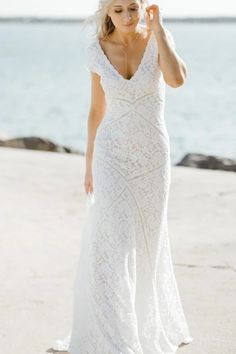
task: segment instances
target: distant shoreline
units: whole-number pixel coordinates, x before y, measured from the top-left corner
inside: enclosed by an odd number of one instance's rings
[[[69,17],[49,17],[27,16],[6,16],[4,17],[0,17],[0,23],[4,23],[8,22],[13,23],[82,23],[86,18],[73,17],[75,18]],[[179,23],[236,23],[236,17],[230,16],[226,16],[204,17],[194,17],[190,16],[188,17],[164,17],[164,22]]]

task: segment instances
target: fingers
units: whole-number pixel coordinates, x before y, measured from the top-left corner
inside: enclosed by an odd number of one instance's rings
[[[93,188],[87,187],[89,188],[85,188],[85,191],[87,195],[91,193],[93,193]]]
[[[158,6],[156,5],[152,5],[146,8],[146,14],[149,18],[150,20],[154,20],[152,19],[157,18],[160,12]]]
[[[86,193],[88,194],[89,193],[93,193],[93,187],[91,185],[86,188]]]
[[[159,5],[151,5],[147,7],[146,6],[146,11],[150,11],[150,10],[154,11],[159,12],[160,10],[158,6]]]
[[[159,6],[155,4],[149,6],[147,6],[146,9],[159,9]]]
[[[93,193],[93,185],[91,181],[90,182],[86,181],[85,180],[84,186],[86,194],[91,193]]]
[[[146,18],[147,23],[149,26],[156,23],[156,22],[162,24],[163,19],[162,18],[162,9],[161,9],[156,5],[153,5],[146,7],[145,20]]]

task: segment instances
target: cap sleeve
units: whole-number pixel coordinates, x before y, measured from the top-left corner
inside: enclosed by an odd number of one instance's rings
[[[165,32],[170,43],[173,48],[176,49],[176,46],[175,41],[172,34],[169,30],[165,28]]]
[[[99,74],[99,69],[98,60],[97,49],[95,40],[92,40],[88,46],[87,45],[86,52],[86,66],[88,70],[96,73]]]

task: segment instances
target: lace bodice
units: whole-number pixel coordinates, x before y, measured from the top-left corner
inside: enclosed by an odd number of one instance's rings
[[[162,73],[157,62],[158,48],[157,41],[153,31],[150,36],[141,61],[135,73],[130,79],[126,79],[116,70],[107,57],[102,49],[98,38],[94,38],[86,49],[87,67],[90,71],[97,73],[101,77],[101,81],[107,100],[118,95],[124,90],[130,94],[135,92],[136,96],[140,96],[140,92],[143,92],[147,90],[146,86],[148,86],[148,91],[153,90],[159,90],[160,96],[163,95],[163,89],[160,89],[165,85]],[[166,34],[170,44],[173,48],[177,48],[173,37],[169,30],[165,29]],[[149,82],[148,78],[152,78]],[[136,85],[140,82],[140,86]]]

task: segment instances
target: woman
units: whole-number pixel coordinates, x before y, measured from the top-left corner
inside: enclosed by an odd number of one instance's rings
[[[168,236],[167,217],[167,208],[170,179],[170,166],[169,139],[164,120],[165,84],[177,88],[185,82],[187,70],[185,64],[176,52],[173,38],[169,31],[163,27],[158,5],[146,6],[145,0],[102,0],[96,17],[100,22],[98,36],[92,40],[87,49],[88,68],[91,72],[91,106],[88,121],[88,139],[86,155],[85,191],[91,200],[83,233],[81,251],[75,283],[73,330],[67,340],[68,347],[59,347],[73,354],[164,354],[176,353],[178,347],[192,341],[180,299],[174,273]],[[144,10],[146,26],[140,24]]]

